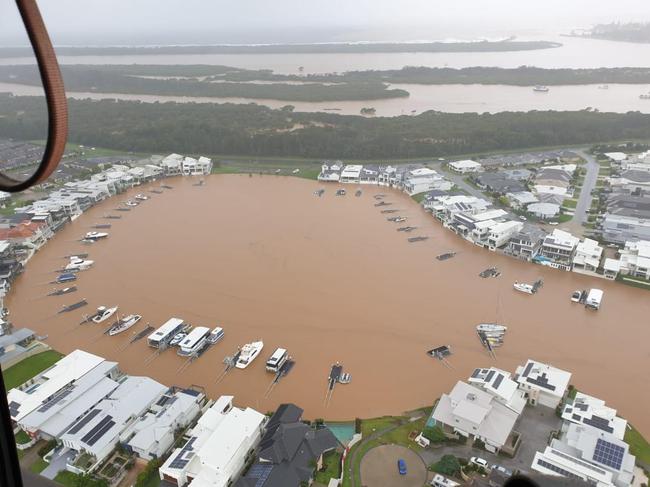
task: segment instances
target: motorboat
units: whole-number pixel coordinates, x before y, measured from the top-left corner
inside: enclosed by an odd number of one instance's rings
[[[91,318],[94,323],[98,324],[108,319],[114,315],[118,309],[117,306],[109,308],[103,306],[99,306],[97,310],[96,314]]]
[[[518,291],[528,294],[533,294],[534,292],[534,286],[530,284],[516,282],[513,284],[513,288]]]
[[[194,356],[198,355],[199,351],[204,349],[207,342],[207,339],[211,332],[209,328],[200,326],[196,326],[178,345],[178,355],[185,356]]]
[[[533,91],[537,92],[541,92],[544,93],[549,92],[549,88],[547,86],[541,85],[536,85],[533,89]]]
[[[127,330],[133,326],[141,319],[140,315],[131,314],[119,320],[109,329],[108,333],[111,337]]]
[[[187,335],[188,334],[184,332],[180,332],[173,337],[169,344],[171,346],[177,346]]]
[[[81,271],[89,269],[94,264],[94,260],[71,259],[69,264],[63,269],[66,271]]]
[[[288,359],[288,353],[286,349],[282,348],[277,348],[273,354],[269,358],[266,363],[266,370],[270,372],[277,373]]]
[[[135,198],[136,200],[145,201],[149,199],[149,197],[145,195],[140,193],[140,194],[135,195]]]
[[[211,332],[207,339],[207,340],[210,344],[214,344],[221,340],[225,334],[223,328],[219,327],[215,327]]]
[[[74,273],[63,273],[58,276],[55,282],[58,283],[63,283],[67,282],[74,281],[78,278],[77,277]]]
[[[84,237],[85,240],[90,240],[94,241],[108,237],[109,234],[106,232],[102,232],[93,231],[86,233]]]
[[[340,189],[336,191],[336,196],[345,196],[346,194],[346,190],[344,189]]]
[[[495,323],[482,323],[476,326],[477,332],[482,332],[488,336],[493,335],[503,335],[507,330],[507,326]]]
[[[362,190],[358,189],[355,193],[355,196],[358,197],[362,196]]]
[[[264,345],[262,341],[256,341],[244,345],[241,349],[235,366],[240,369],[243,369],[249,366],[252,362],[259,354],[262,350]]]
[[[125,205],[129,207],[133,207],[138,206],[139,203],[136,201],[131,200],[127,200],[125,203]]]

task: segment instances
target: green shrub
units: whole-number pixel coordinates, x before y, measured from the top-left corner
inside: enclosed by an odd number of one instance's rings
[[[446,440],[446,436],[444,434],[443,430],[438,426],[429,426],[424,428],[423,433],[422,431],[423,436],[433,443],[438,443],[442,442]]]
[[[158,469],[160,466],[160,459],[154,459],[147,463],[146,467],[138,475],[135,482],[134,487],[145,487],[153,476],[158,476]]]
[[[47,453],[56,447],[57,442],[53,439],[54,440],[49,440],[46,444],[40,447],[37,452],[40,457],[44,457]]]
[[[453,455],[444,455],[439,461],[432,466],[433,471],[444,475],[453,476],[457,475],[460,472],[461,466],[457,458]]]

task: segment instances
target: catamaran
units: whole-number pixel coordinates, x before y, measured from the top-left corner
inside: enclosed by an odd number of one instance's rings
[[[86,233],[84,239],[93,241],[101,239],[108,237],[109,234],[106,232],[99,232],[94,231]]]
[[[507,330],[507,326],[494,323],[480,323],[476,328],[478,332],[484,333],[488,336],[496,336],[503,335]]]
[[[257,357],[262,350],[264,346],[263,341],[256,341],[244,345],[240,351],[239,357],[235,365],[238,368],[243,369],[249,366],[252,361]]]
[[[269,358],[266,363],[266,370],[270,372],[277,373],[289,358],[287,350],[283,348],[277,348],[273,354]]]
[[[132,314],[125,317],[119,320],[109,329],[108,334],[112,336],[123,332],[135,325],[141,318],[141,316]]]

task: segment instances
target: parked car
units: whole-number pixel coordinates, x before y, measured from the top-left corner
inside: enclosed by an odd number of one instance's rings
[[[406,463],[404,459],[399,459],[397,463],[398,471],[400,475],[406,475],[407,473],[407,468]]]
[[[504,475],[511,476],[513,475],[513,472],[502,466],[497,464],[493,464],[491,468],[492,470],[496,470],[504,474]]]
[[[520,215],[519,218],[522,221],[527,221],[527,217],[523,215]]]
[[[487,470],[488,468],[489,470],[489,465],[487,461],[485,459],[478,457],[471,457],[470,459],[470,463],[483,468]]]

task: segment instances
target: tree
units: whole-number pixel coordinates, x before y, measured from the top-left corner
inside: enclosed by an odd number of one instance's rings
[[[424,428],[422,433],[425,438],[434,443],[444,442],[446,438],[442,429],[438,426],[428,426]]]
[[[453,455],[444,455],[438,462],[433,465],[433,469],[435,472],[450,476],[457,475],[460,471],[461,467],[459,462],[457,458]]]

